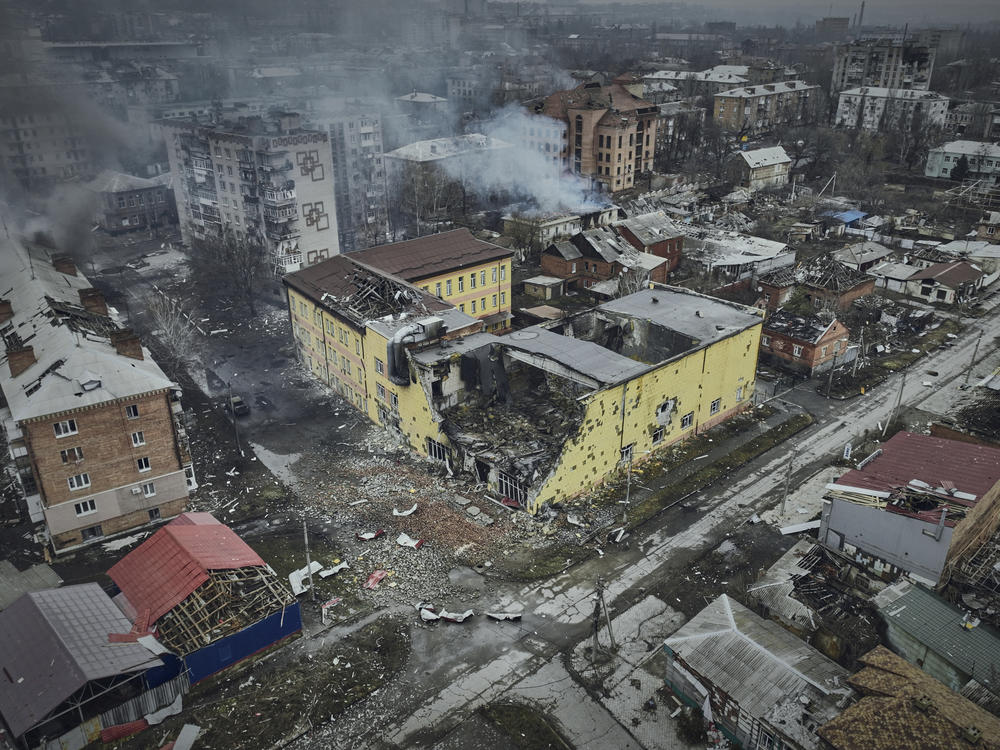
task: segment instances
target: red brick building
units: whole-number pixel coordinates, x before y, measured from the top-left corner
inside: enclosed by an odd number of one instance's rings
[[[801,317],[779,310],[765,321],[762,331],[760,349],[760,361],[765,364],[794,372],[811,376],[848,361],[857,355],[854,350],[848,351],[849,330],[836,319],[827,322],[815,316]]]
[[[680,262],[684,246],[684,234],[662,211],[638,216],[617,223],[614,228],[617,233],[639,251],[663,258],[667,261],[665,272],[669,273],[676,269]]]
[[[587,289],[597,283],[614,279],[630,269],[645,275],[648,280],[660,283],[666,283],[668,263],[665,259],[651,254],[639,252],[607,228],[599,228],[578,233],[568,240],[553,243],[541,255],[541,268],[545,274],[566,279],[568,288]]]
[[[54,552],[61,553],[183,513],[195,481],[185,432],[181,420],[180,389],[159,368],[134,333],[117,325],[100,294],[67,258],[50,258],[44,249],[8,241],[0,250],[0,278],[8,292],[0,304],[0,325],[4,333],[6,367],[0,371],[2,417],[31,520],[43,523]]]
[[[802,268],[783,268],[761,276],[757,282],[758,290],[766,308],[770,310],[777,310],[791,299],[796,290],[801,289],[805,298],[814,310],[827,309],[842,312],[848,309],[855,300],[874,293],[876,281],[873,277],[846,267],[839,263],[826,259],[818,259]]]

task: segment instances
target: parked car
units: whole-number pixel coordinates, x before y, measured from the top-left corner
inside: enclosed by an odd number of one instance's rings
[[[233,395],[226,401],[226,410],[238,417],[248,415],[250,412],[250,408],[241,395]]]

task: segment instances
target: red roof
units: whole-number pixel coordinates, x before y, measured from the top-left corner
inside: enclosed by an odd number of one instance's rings
[[[884,492],[906,485],[916,478],[936,488],[953,486],[959,491],[981,497],[1000,480],[1000,450],[984,446],[900,431],[882,446],[882,454],[861,469],[848,471],[837,480],[837,484]]]
[[[131,606],[138,612],[148,610],[150,624],[155,623],[159,618],[185,599],[209,578],[208,571],[265,565],[264,561],[233,531],[206,513],[185,513],[165,526],[111,568],[109,574]]]

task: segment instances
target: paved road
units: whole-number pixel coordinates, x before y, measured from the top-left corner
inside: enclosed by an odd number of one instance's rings
[[[507,586],[496,601],[482,603],[485,608],[523,607],[526,613],[522,624],[481,622],[417,632],[411,670],[394,681],[364,708],[297,742],[295,748],[353,747],[379,739],[400,747],[427,746],[458,727],[471,710],[498,698],[536,697],[549,714],[564,720],[559,722],[580,746],[591,746],[595,735],[604,738],[605,746],[641,747],[628,728],[611,719],[607,709],[574,683],[571,690],[561,670],[568,654],[589,635],[594,581],[600,576],[607,580],[606,598],[611,609],[627,610],[643,589],[654,581],[683,573],[683,567],[757,512],[777,503],[793,451],[797,478],[811,475],[817,467],[840,455],[845,442],[867,430],[876,430],[891,416],[902,386],[902,406],[918,407],[934,395],[940,401],[949,391],[956,395],[972,357],[977,331],[965,331],[950,347],[920,360],[905,376],[896,373],[871,393],[853,400],[824,403],[817,424],[732,477],[730,483],[696,497],[700,515],[692,524],[682,520],[678,511],[665,513],[629,551],[615,551],[591,560],[547,582]],[[984,334],[977,361],[992,355],[993,338],[1000,335],[1000,315],[977,321]],[[626,622],[617,634],[619,640],[635,639]],[[678,747],[671,737],[660,737],[657,747]],[[586,721],[582,724],[565,723],[572,717]],[[544,692],[539,684],[558,688]]]

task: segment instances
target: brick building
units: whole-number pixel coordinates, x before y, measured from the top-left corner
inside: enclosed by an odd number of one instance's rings
[[[109,234],[174,224],[178,221],[177,210],[169,174],[151,179],[138,177],[111,170],[104,170],[86,186],[95,196],[97,203],[94,219]]]
[[[816,309],[831,309],[842,312],[848,309],[855,300],[874,293],[875,279],[832,260],[818,259],[799,270],[800,283],[807,301]]]
[[[801,126],[815,123],[817,115],[819,87],[802,81],[786,81],[732,89],[715,94],[713,117],[722,129],[733,132],[757,133],[769,131],[780,126]]]
[[[664,272],[669,273],[677,268],[680,262],[684,245],[684,234],[662,211],[636,216],[617,223],[614,228],[617,233],[639,251],[663,258],[667,261]]]
[[[668,263],[666,259],[647,253],[639,252],[623,239],[607,228],[599,228],[578,233],[569,239],[552,244],[541,254],[541,268],[545,274],[566,279],[568,288],[588,289],[598,283],[612,280],[633,269],[649,281],[665,283],[668,272]]]
[[[836,319],[827,322],[816,316],[802,317],[783,311],[777,311],[766,320],[762,330],[760,350],[760,359],[762,363],[810,376],[824,371],[836,365],[847,361],[849,330]]]
[[[659,108],[640,97],[642,85],[626,86],[617,83],[606,87],[596,83],[586,83],[574,89],[557,92],[546,98],[541,108],[542,114],[567,124],[569,166],[573,173],[587,176],[604,185],[610,193],[633,188],[637,175],[653,170]]]
[[[4,335],[6,368],[0,371],[3,426],[31,520],[45,523],[45,534],[57,554],[178,515],[185,509],[190,491],[196,486],[185,432],[181,422],[180,388],[166,377],[133,332],[118,326],[100,294],[67,257],[49,257],[44,249],[7,240],[0,256],[0,277],[7,292],[0,302],[0,331]]]

